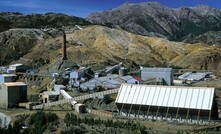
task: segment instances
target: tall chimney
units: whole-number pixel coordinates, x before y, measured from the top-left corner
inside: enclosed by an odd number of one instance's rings
[[[63,36],[63,40],[62,49],[62,60],[67,60],[67,56],[66,47],[66,34],[64,32]]]

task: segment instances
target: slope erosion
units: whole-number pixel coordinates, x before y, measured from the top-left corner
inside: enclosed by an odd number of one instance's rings
[[[159,38],[149,37],[132,34],[122,30],[118,30],[100,26],[90,26],[84,29],[76,31],[67,35],[67,47],[68,58],[78,64],[83,65],[93,65],[91,64],[102,65],[114,64],[116,63],[123,62],[129,66],[136,66],[140,65],[149,66],[157,66],[161,67],[174,66],[185,68],[209,70],[215,70],[220,71],[221,63],[221,48],[217,46],[211,46],[204,44],[196,43],[198,44],[192,44],[176,42],[169,41],[165,39]],[[44,65],[38,66],[40,68],[48,68],[56,62],[61,59],[61,50],[62,36],[57,38],[48,39],[42,44],[37,44],[30,53],[29,53],[23,57],[35,61],[41,59],[47,60]]]

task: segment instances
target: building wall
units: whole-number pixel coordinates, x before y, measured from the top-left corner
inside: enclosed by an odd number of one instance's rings
[[[172,85],[173,81],[173,73],[171,69],[171,72],[167,71],[169,72],[157,71],[151,71],[141,70],[141,79],[143,80],[147,80],[153,78],[163,78],[167,84],[167,85],[171,86],[169,85]]]
[[[149,106],[145,105],[135,105],[118,103],[116,104],[117,106],[119,111],[119,115],[122,117],[137,118],[148,119],[152,119],[163,120],[161,119],[170,120],[177,120],[181,122],[184,121],[184,122],[193,121],[197,122],[200,121],[208,122],[209,118],[210,112],[209,110],[189,109],[184,108],[166,107]],[[217,116],[214,110],[212,108],[211,115],[211,119],[217,119]],[[199,118],[198,116],[199,113]]]
[[[1,84],[0,93],[0,107],[5,108],[7,108],[8,104],[8,100],[7,102],[8,98],[8,94],[6,88],[5,90],[6,86],[3,84]]]
[[[18,106],[18,103],[22,102],[26,102],[27,100],[27,86],[12,86],[8,87],[8,107],[11,107]]]
[[[14,76],[8,76],[0,75],[0,84],[7,82],[15,82],[16,80],[16,75]]]
[[[27,100],[27,86],[23,85],[24,86],[7,86],[4,84],[2,84],[0,91],[0,103],[1,107],[5,108],[14,107],[18,106],[18,103],[22,102],[26,102]]]

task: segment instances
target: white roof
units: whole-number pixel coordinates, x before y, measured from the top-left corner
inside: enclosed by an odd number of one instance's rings
[[[16,64],[9,65],[15,67],[23,65],[23,64],[18,63]]]
[[[206,77],[206,75],[211,74],[213,73],[211,72],[199,72],[195,73],[189,72],[187,72],[183,74],[178,77],[179,79],[194,80],[200,80]]]
[[[201,87],[185,87],[165,86],[145,85],[140,85],[122,84],[118,93],[117,100],[116,98],[116,103],[133,104],[142,105],[159,106],[166,107],[170,107],[185,108],[194,109],[211,110],[213,101],[214,93],[215,88]]]
[[[60,94],[54,91],[44,91],[43,94],[51,96],[54,95],[58,95]]]
[[[174,69],[170,68],[143,68],[142,71],[156,72],[170,72]]]
[[[23,82],[10,82],[6,83],[3,83],[4,85],[9,86],[28,86]]]

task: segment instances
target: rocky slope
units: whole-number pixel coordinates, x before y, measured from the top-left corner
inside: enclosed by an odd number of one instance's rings
[[[100,26],[89,26],[89,27],[67,34],[67,47],[68,59],[74,61],[78,64],[83,65],[90,65],[94,64],[98,66],[103,65],[115,64],[121,62],[122,62],[129,66],[136,66],[140,65],[149,66],[158,66],[162,67],[173,66],[185,68],[209,70],[214,70],[221,71],[221,48],[218,46],[211,46],[204,44],[199,43],[193,44],[169,41],[165,39],[153,37],[149,37],[138,35],[132,34],[122,30],[118,30]],[[31,59],[31,64],[35,66],[35,68],[45,69],[49,69],[61,59],[61,49],[62,37],[53,38],[45,39],[44,43],[38,43],[34,46],[30,52],[22,57],[24,59]],[[16,62],[26,62],[21,59]]]
[[[31,14],[25,15],[20,13],[14,12],[0,12],[0,32],[7,30],[11,28],[41,28],[56,27],[60,28],[63,26],[85,25],[87,25],[91,24],[87,21],[85,19],[73,16],[69,16],[64,14],[59,13],[55,13],[37,14]]]
[[[180,41],[186,36],[190,34],[194,35],[199,35],[209,31],[221,31],[221,11],[207,6],[201,5],[193,7],[184,7],[173,9],[160,4],[156,2],[145,2],[143,3],[134,4],[132,3],[126,3],[121,6],[108,11],[93,13],[88,16],[88,20],[94,23],[105,24],[114,26],[118,25],[129,31],[133,33],[144,35],[164,37],[176,41]]]
[[[9,63],[12,61],[17,60],[24,55],[28,53],[32,52],[32,48],[38,43],[42,44],[40,43],[47,37],[45,33],[43,31],[36,29],[20,29],[16,28],[18,29],[11,29],[0,33],[0,65]]]
[[[208,31],[210,32],[207,32],[203,34],[196,36],[195,36],[191,34],[187,35],[189,36],[184,37],[184,38],[183,42],[196,43],[204,43],[212,45],[221,45],[221,31],[216,31],[218,32],[212,31]]]

